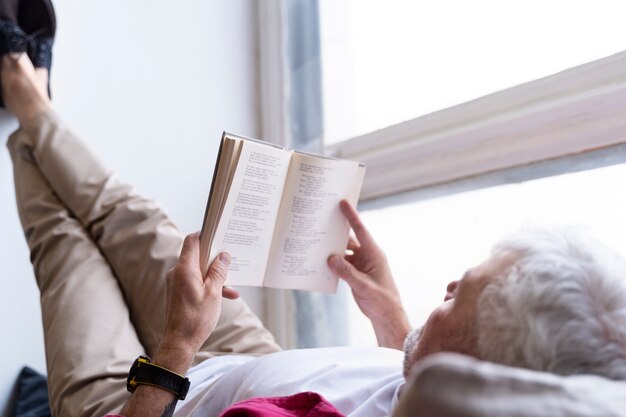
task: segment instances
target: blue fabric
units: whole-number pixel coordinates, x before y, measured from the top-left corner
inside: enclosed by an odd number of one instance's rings
[[[50,417],[51,413],[49,403],[47,383],[46,377],[28,367],[24,367],[19,375],[17,383],[17,396],[12,417]]]

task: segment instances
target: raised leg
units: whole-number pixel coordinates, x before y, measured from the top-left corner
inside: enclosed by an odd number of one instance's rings
[[[125,387],[127,373],[134,357],[144,351],[130,319],[128,309],[118,282],[107,262],[82,226],[60,201],[35,164],[29,147],[24,145],[20,139],[22,131],[10,137],[9,148],[13,161],[18,210],[31,253],[31,259],[40,291],[49,381],[50,402],[54,416],[100,416],[120,409],[128,397]]]
[[[92,153],[59,119],[54,113],[49,112],[42,115],[22,131],[22,142],[29,146],[40,169],[62,201],[79,220],[102,252],[116,275],[124,292],[139,337],[149,354],[154,352],[162,336],[165,301],[165,275],[177,260],[182,244],[183,237],[159,205],[152,200],[140,196],[129,186],[117,179],[114,173],[104,166]],[[274,352],[279,349],[270,333],[265,329],[260,321],[241,300],[225,300],[221,317],[216,329],[202,350],[216,354],[225,353],[243,353],[258,354]]]
[[[3,66],[3,88],[16,94],[6,100],[7,106],[17,115],[22,127],[13,140],[15,144],[28,149],[41,174],[64,205],[79,222],[106,259],[118,280],[126,300],[131,318],[141,342],[149,354],[155,351],[162,333],[165,303],[165,274],[174,264],[179,254],[182,243],[182,236],[158,204],[137,194],[132,188],[117,179],[113,172],[101,163],[82,141],[67,128],[51,110],[46,98],[41,96],[46,74],[35,73],[21,59],[14,69]],[[215,331],[203,347],[198,360],[215,354],[232,353],[263,354],[279,350],[272,336],[242,300],[225,300],[220,320]],[[26,100],[19,101],[19,95],[25,91]]]

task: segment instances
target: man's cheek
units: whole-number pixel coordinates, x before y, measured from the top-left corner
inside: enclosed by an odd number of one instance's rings
[[[445,311],[438,308],[432,312],[427,321],[423,327],[418,344],[417,345],[414,353],[413,360],[416,361],[432,353],[439,351],[440,339],[440,335],[441,324],[445,318]]]
[[[436,331],[436,330],[441,328],[447,320],[447,318],[450,314],[453,305],[450,301],[442,304],[432,311],[425,325],[430,330]]]

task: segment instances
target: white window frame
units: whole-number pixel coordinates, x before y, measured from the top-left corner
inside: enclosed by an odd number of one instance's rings
[[[289,94],[289,74],[287,60],[287,47],[286,6],[283,0],[267,0],[257,3],[258,21],[260,105],[260,114],[262,138],[286,147],[290,142],[290,122],[288,106]],[[292,299],[285,291],[272,289],[265,292],[263,322],[274,336],[278,344],[287,349],[296,347],[296,334],[295,307]]]
[[[287,61],[287,49],[286,8],[283,0],[266,0],[257,3],[259,54],[260,114],[262,139],[284,146],[288,145],[290,141],[289,114],[288,106],[289,94],[289,73]]]
[[[361,202],[374,200],[507,169],[583,153],[626,143],[626,51],[605,58],[445,109],[353,138],[325,148],[329,155],[365,162],[367,172],[361,195]],[[288,38],[285,0],[266,0],[258,3],[260,110],[263,138],[282,145],[290,144],[288,101],[289,97],[289,75],[286,56]],[[264,319],[283,347],[293,347],[293,307],[289,298],[279,292],[269,293]]]
[[[353,138],[327,148],[329,154],[343,158],[354,159],[364,162],[368,169],[360,200],[365,201],[476,176],[492,172],[596,150],[626,142],[626,51],[615,55],[492,94],[405,122]]]

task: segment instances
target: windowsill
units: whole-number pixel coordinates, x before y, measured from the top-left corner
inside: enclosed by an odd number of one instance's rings
[[[364,201],[528,164],[591,151],[626,142],[626,53],[620,53],[555,75],[531,82],[466,103],[352,139],[327,148],[328,152],[334,156],[362,161],[367,165],[368,171],[361,195]]]

